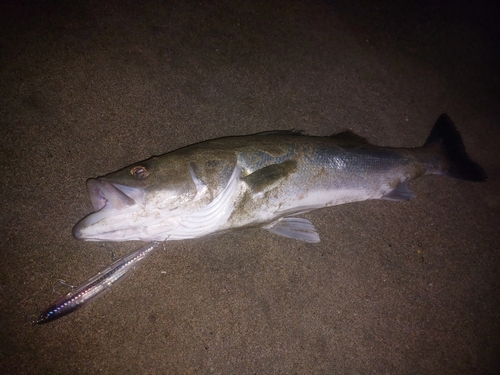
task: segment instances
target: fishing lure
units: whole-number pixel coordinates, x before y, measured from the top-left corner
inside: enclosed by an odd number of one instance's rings
[[[50,322],[68,314],[82,307],[90,301],[101,295],[110,289],[115,284],[132,270],[159,246],[162,242],[153,242],[138,249],[129,254],[122,257],[103,270],[93,276],[74,290],[62,297],[52,304],[40,314],[34,324],[42,324]]]

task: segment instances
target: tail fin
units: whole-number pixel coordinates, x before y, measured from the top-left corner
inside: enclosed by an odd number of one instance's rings
[[[464,180],[475,181],[482,181],[486,180],[487,176],[484,170],[468,156],[460,134],[456,128],[448,115],[443,113],[436,122],[427,140],[424,145],[424,147],[437,145],[441,146],[448,162],[448,167],[445,173],[451,177]]]

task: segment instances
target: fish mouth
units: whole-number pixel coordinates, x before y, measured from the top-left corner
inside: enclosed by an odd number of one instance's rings
[[[129,196],[126,192],[131,193],[131,189],[122,185],[114,184],[103,178],[99,178],[97,179],[89,179],[87,182],[87,190],[95,212],[99,211],[104,208],[110,208],[118,210],[121,210],[136,204],[136,201]]]
[[[114,183],[105,178],[87,179],[87,191],[93,207],[94,212],[90,214],[77,223],[73,229],[73,234],[76,239],[83,240],[94,240],[94,237],[99,235],[99,228],[92,229],[92,226],[103,219],[127,215],[137,210],[139,205],[143,203],[144,199],[144,191],[140,188],[134,188]]]

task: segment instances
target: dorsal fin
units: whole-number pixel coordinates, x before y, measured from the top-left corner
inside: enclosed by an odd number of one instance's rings
[[[334,134],[329,137],[333,138],[339,146],[350,147],[354,147],[362,145],[368,145],[369,143],[365,138],[360,136],[349,130]]]
[[[296,135],[298,136],[305,135],[301,132],[303,131],[287,130],[275,130],[273,131],[268,131],[256,133],[255,135],[277,135]]]

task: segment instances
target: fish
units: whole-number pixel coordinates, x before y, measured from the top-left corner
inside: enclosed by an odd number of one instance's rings
[[[86,186],[94,211],[76,224],[73,229],[75,239],[90,241],[127,241],[132,240],[151,241],[182,240],[247,228],[262,228],[274,234],[311,243],[319,242],[320,238],[312,222],[300,215],[313,210],[347,203],[378,199],[396,201],[407,201],[415,197],[408,184],[412,180],[425,175],[436,175],[477,182],[487,180],[486,172],[467,154],[461,135],[448,115],[443,113],[437,120],[424,144],[415,148],[377,147],[349,130],[328,137],[312,136],[290,131],[276,131],[240,136],[232,136],[205,141],[136,163],[108,175],[87,180]]]
[[[109,266],[93,276],[69,293],[61,297],[42,312],[34,322],[35,324],[39,325],[51,322],[75,311],[86,305],[97,297],[102,295],[115,285],[133,270],[162,243],[160,242],[152,242],[120,258]]]

